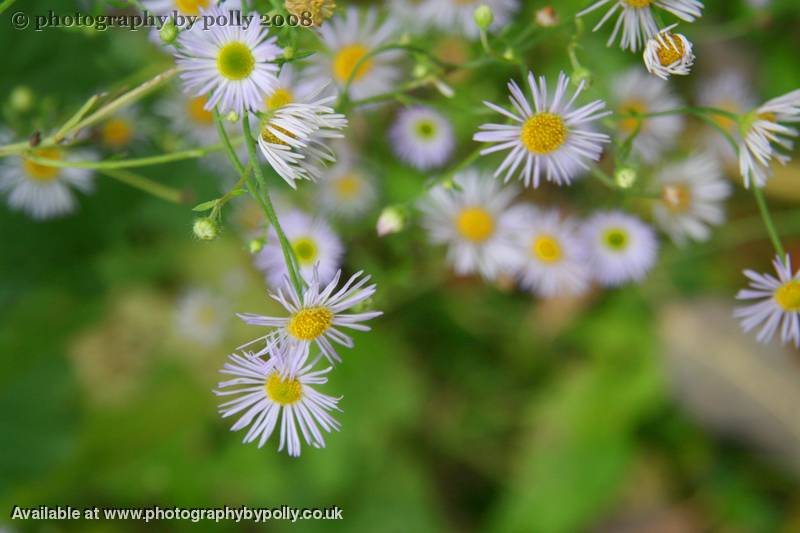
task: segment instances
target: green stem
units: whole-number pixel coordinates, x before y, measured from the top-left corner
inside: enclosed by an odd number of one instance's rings
[[[169,154],[163,154],[140,158],[121,160],[91,161],[65,161],[45,158],[29,155],[24,156],[27,160],[43,166],[62,168],[81,168],[101,170],[106,169],[134,168],[155,165],[189,159],[193,159],[202,157],[212,152],[224,148],[223,144],[215,144],[210,146],[182,151]]]
[[[785,258],[786,254],[766,203],[762,189],[754,184],[753,187],[753,192],[763,221],[770,239],[777,254],[783,262]]]
[[[0,5],[0,14],[1,14],[15,3],[16,0],[4,0]]]
[[[690,114],[694,115],[711,114],[722,115],[738,123],[740,119],[739,115],[722,109],[712,107],[687,106],[658,112],[632,113],[621,114],[617,120],[625,120],[631,118],[648,118],[671,115],[678,114]]]
[[[242,120],[243,131],[250,161],[252,162],[258,188],[251,186],[252,191],[261,190],[257,197],[261,204],[267,218],[274,227],[280,243],[291,282],[298,296],[302,300],[303,294],[301,278],[298,272],[297,260],[291,245],[281,227],[278,218],[271,201],[263,171],[257,157],[255,142],[250,129],[249,114],[245,110]]]
[[[184,203],[185,195],[179,190],[162,184],[140,175],[123,170],[103,169],[100,172],[125,184],[167,201],[178,204]]]

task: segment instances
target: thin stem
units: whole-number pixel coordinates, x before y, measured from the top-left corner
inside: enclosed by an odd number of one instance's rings
[[[107,169],[134,168],[155,165],[189,159],[193,159],[202,157],[212,152],[224,148],[223,144],[215,144],[210,146],[154,156],[122,160],[90,161],[67,161],[38,157],[34,155],[24,155],[26,159],[37,164],[44,166],[62,168],[82,168],[102,170]]]
[[[722,115],[738,123],[740,119],[739,115],[722,109],[711,107],[687,106],[658,112],[632,113],[621,114],[617,120],[625,120],[631,118],[648,118],[671,115],[678,114],[685,114],[700,115],[705,113],[710,114]]]
[[[178,204],[184,203],[185,196],[182,191],[162,184],[140,175],[123,170],[107,169],[101,169],[100,172],[125,184],[167,201]]]
[[[753,192],[763,221],[770,239],[777,254],[783,262],[786,255],[785,251],[783,247],[766,203],[762,189],[754,184],[753,188]]]
[[[0,14],[1,14],[15,3],[16,0],[4,0],[0,5]]]
[[[303,294],[301,280],[298,271],[296,258],[293,249],[281,227],[278,218],[271,201],[262,168],[258,162],[255,144],[250,128],[248,111],[244,111],[242,121],[243,131],[249,158],[253,163],[254,174],[261,193],[257,197],[263,208],[267,218],[274,227],[280,243],[291,282],[298,296],[302,300]],[[251,187],[255,193],[255,187]]]

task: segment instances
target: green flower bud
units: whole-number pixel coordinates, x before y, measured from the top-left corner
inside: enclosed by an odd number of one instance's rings
[[[165,23],[162,27],[159,32],[160,37],[163,42],[167,44],[171,44],[174,43],[178,35],[179,31],[175,24],[170,20]]]
[[[288,46],[283,49],[283,55],[284,59],[289,60],[293,59],[295,54],[295,50],[293,46]]]
[[[487,4],[482,4],[476,8],[473,14],[476,23],[481,30],[486,30],[490,27],[494,20],[494,15],[492,10]]]
[[[620,188],[627,189],[632,187],[636,182],[638,178],[638,174],[635,168],[629,167],[620,167],[615,173],[614,179],[616,183]]]
[[[376,228],[379,237],[383,237],[390,234],[397,233],[403,230],[406,224],[407,216],[405,212],[402,208],[395,206],[391,206],[383,209],[379,217]]]
[[[207,217],[196,219],[193,224],[193,233],[198,239],[211,241],[215,239],[219,234],[219,228],[217,224],[213,219]]]
[[[251,254],[255,254],[261,251],[265,243],[265,239],[262,237],[253,239],[248,243],[248,247]]]
[[[225,116],[225,120],[229,121],[230,122],[235,123],[239,121],[239,115],[235,111],[231,111]]]
[[[9,99],[11,108],[16,111],[22,113],[26,112],[32,108],[34,101],[34,95],[31,89],[26,86],[17,86],[12,91]]]

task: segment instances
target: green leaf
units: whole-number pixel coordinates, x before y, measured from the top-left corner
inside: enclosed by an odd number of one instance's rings
[[[199,204],[192,208],[192,211],[199,212],[206,211],[212,209],[218,201],[218,199],[215,199]]]

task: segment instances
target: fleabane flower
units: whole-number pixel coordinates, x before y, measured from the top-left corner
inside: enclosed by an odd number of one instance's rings
[[[757,106],[751,83],[743,74],[735,70],[727,70],[699,84],[697,98],[700,106],[712,107],[738,115],[742,115]],[[705,141],[709,149],[727,165],[732,165],[739,162],[735,148],[714,128],[710,127],[706,129]],[[713,121],[719,128],[728,133],[739,142],[739,129],[736,120],[728,116],[714,113],[709,115],[709,119]]]
[[[658,246],[654,231],[638,218],[618,211],[597,212],[582,224],[583,241],[588,259],[588,266],[593,276],[602,286],[618,286],[631,281],[642,281],[655,262]]]
[[[341,114],[336,113],[328,104],[336,97],[332,96],[317,98],[318,93],[325,88],[321,85],[315,93],[309,96],[306,103],[290,103],[278,107],[263,120],[259,127],[258,144],[262,153],[269,164],[292,188],[296,188],[295,181],[304,179],[314,181],[318,180],[326,165],[336,160],[335,154],[329,146],[330,140],[344,137],[339,131],[347,127],[347,119]]]
[[[212,346],[219,342],[223,337],[228,319],[228,308],[225,301],[208,290],[198,288],[187,291],[178,301],[176,307],[176,329],[181,336],[203,346]]]
[[[139,112],[136,108],[129,107],[113,115],[99,125],[97,131],[100,143],[107,149],[114,151],[123,151],[131,146],[135,141],[144,137],[142,129],[142,123]]]
[[[562,72],[552,99],[548,99],[547,83],[544,77],[539,77],[538,84],[532,73],[528,73],[528,82],[533,98],[533,108],[514,79],[509,82],[510,99],[515,112],[509,111],[490,102],[484,101],[485,105],[511,120],[513,124],[483,124],[473,137],[475,141],[495,144],[481,151],[482,155],[505,150],[511,150],[494,174],[495,178],[504,173],[505,183],[516,173],[526,186],[538,187],[542,173],[550,181],[560,185],[569,184],[573,178],[589,169],[587,162],[600,160],[604,144],[610,142],[609,136],[592,130],[593,123],[612,112],[604,110],[606,104],[599,99],[580,107],[573,105],[585,86],[583,81],[570,99],[567,93],[569,78]]]
[[[342,142],[336,145],[337,161],[323,175],[315,189],[316,202],[324,212],[344,218],[353,219],[365,214],[374,206],[377,195],[376,187],[372,178],[364,167],[358,164],[351,148]]]
[[[318,392],[314,386],[327,384],[327,375],[331,367],[313,371],[313,364],[307,364],[307,351],[299,355],[288,353],[289,347],[275,344],[271,346],[262,356],[267,355],[266,360],[248,353],[231,355],[220,372],[234,377],[220,383],[214,393],[220,397],[235,397],[219,405],[219,411],[224,418],[240,415],[230,431],[238,431],[249,426],[244,438],[243,443],[257,442],[258,448],[263,447],[280,423],[278,451],[286,450],[290,456],[296,457],[301,454],[300,434],[306,444],[318,448],[325,448],[324,432],[339,431],[340,425],[329,412],[340,411],[337,405],[340,399]]]
[[[442,166],[448,159],[452,153],[455,143],[452,127],[448,119],[438,112],[422,105],[401,110],[391,128],[389,133],[392,149],[399,158],[420,170],[427,170]]]
[[[479,35],[479,28],[475,22],[474,15],[476,8],[482,5],[486,5],[490,8],[493,15],[493,21],[488,31],[494,31],[504,27],[510,22],[513,15],[519,6],[518,0],[423,0],[415,10],[416,20],[429,23],[443,31],[462,34],[471,39],[477,39]]]
[[[322,96],[332,96],[329,82],[321,83],[307,79],[299,74],[292,64],[286,62],[280,69],[275,86],[266,96],[261,109],[265,112],[269,113],[289,104],[296,103],[312,104],[317,99]],[[331,102],[332,98],[325,102]]]
[[[423,223],[428,232],[431,243],[448,245],[447,257],[455,272],[460,275],[476,273],[489,280],[495,279],[501,273],[511,273],[517,256],[512,239],[516,218],[508,209],[518,191],[513,187],[503,187],[496,180],[473,169],[467,169],[453,179],[457,187],[447,188],[440,185],[434,188],[420,201],[419,208],[424,213]]]
[[[636,68],[626,72],[617,78],[613,85],[613,92],[616,113],[630,116],[619,121],[618,128],[620,134],[627,137],[637,132],[632,145],[633,151],[645,162],[654,164],[665,151],[676,145],[685,123],[684,118],[678,114],[653,117],[636,117],[637,114],[655,113],[677,108],[682,105],[682,101],[674,95],[666,82],[649,76],[640,69]]]
[[[793,272],[788,254],[783,260],[778,256],[772,261],[778,277],[768,274],[761,274],[748,269],[743,272],[749,280],[749,287],[738,292],[736,299],[747,301],[759,301],[736,309],[735,316],[740,319],[741,325],[745,332],[761,327],[757,337],[758,342],[769,342],[780,327],[780,336],[783,343],[794,343],[795,347],[800,348],[800,270]]]
[[[274,317],[251,314],[237,315],[248,324],[276,328],[245,345],[242,348],[261,342],[267,347],[256,355],[262,354],[276,343],[286,343],[291,346],[309,347],[316,344],[322,354],[330,363],[341,362],[341,358],[334,347],[333,342],[351,349],[354,345],[353,339],[344,332],[344,328],[360,331],[371,330],[363,322],[382,315],[382,311],[369,311],[350,313],[346,312],[373,296],[376,290],[376,284],[367,285],[371,276],[363,276],[361,270],[352,276],[339,289],[339,282],[342,274],[340,270],[328,284],[322,284],[316,271],[308,281],[300,299],[288,279],[284,278],[284,286],[270,296],[281,304],[288,312],[288,316]]]
[[[731,186],[724,177],[716,160],[707,154],[696,154],[683,161],[662,168],[656,175],[656,181],[661,190],[661,200],[654,205],[654,217],[656,222],[670,237],[677,245],[684,245],[688,240],[703,241],[710,239],[710,226],[721,225],[725,219],[724,203],[731,193]]]
[[[794,144],[793,139],[799,135],[795,128],[786,126],[780,123],[793,123],[800,122],[800,89],[768,101],[744,117],[741,124],[741,136],[743,140],[739,146],[739,164],[746,188],[752,183],[759,187],[763,187],[771,174],[770,165],[771,161],[774,157],[782,164],[788,163],[791,157],[781,151],[792,151]]]
[[[689,75],[695,59],[692,49],[692,44],[684,35],[670,32],[674,25],[661,31],[647,41],[643,57],[646,68],[652,74],[666,81],[670,75]]]
[[[29,156],[21,155],[8,157],[0,160],[0,192],[7,194],[7,202],[10,208],[24,212],[34,219],[42,220],[66,215],[76,209],[76,199],[73,189],[85,193],[91,192],[93,185],[93,170],[84,168],[51,166],[36,162]],[[80,149],[69,149],[53,146],[37,148],[30,153],[33,157],[56,162],[85,161],[93,161],[97,159],[96,154],[90,150]]]
[[[178,38],[179,46],[176,51],[177,64],[186,91],[196,96],[210,95],[205,108],[211,111],[216,105],[221,113],[255,111],[261,108],[264,98],[277,84],[278,67],[271,62],[283,52],[276,44],[276,37],[267,38],[267,31],[258,23],[258,14],[255,22],[245,30],[242,26],[213,26],[205,30],[201,24],[196,24],[191,29],[181,32]],[[214,8],[204,12],[207,17],[229,16],[224,8]]]
[[[624,49],[628,49],[635,52],[651,37],[658,33],[658,28],[653,12],[653,6],[666,11],[687,22],[691,22],[702,16],[703,3],[698,0],[599,0],[583,11],[579,12],[576,16],[580,17],[612,2],[611,8],[593,29],[594,32],[601,28],[614,14],[618,13],[617,21],[606,45],[611,46],[615,41],[620,29],[623,29],[619,45]]]
[[[300,273],[303,277],[309,279],[316,273],[321,283],[327,283],[334,277],[341,263],[344,252],[344,247],[341,240],[326,221],[318,217],[313,217],[300,211],[294,210],[280,215],[281,226],[299,263]],[[255,266],[264,273],[269,284],[275,288],[281,287],[285,278],[288,274],[282,250],[275,229],[271,226],[267,242],[255,258]]]
[[[325,83],[333,79],[338,89],[343,90],[349,82],[348,93],[352,99],[365,98],[392,90],[399,76],[399,71],[394,64],[401,56],[400,51],[389,51],[370,57],[365,56],[387,42],[395,28],[391,22],[377,23],[377,11],[373,8],[368,9],[361,19],[356,8],[350,6],[345,15],[335,16],[318,30],[326,50],[314,56],[315,62],[308,67],[307,72],[309,77]]]
[[[583,246],[578,231],[578,225],[573,219],[562,217],[557,210],[542,211],[530,205],[520,205],[511,209],[520,212],[519,230],[513,234],[519,256],[517,274],[522,287],[537,295],[547,298],[565,295],[578,295],[584,293],[589,285],[590,278],[582,250]]]

